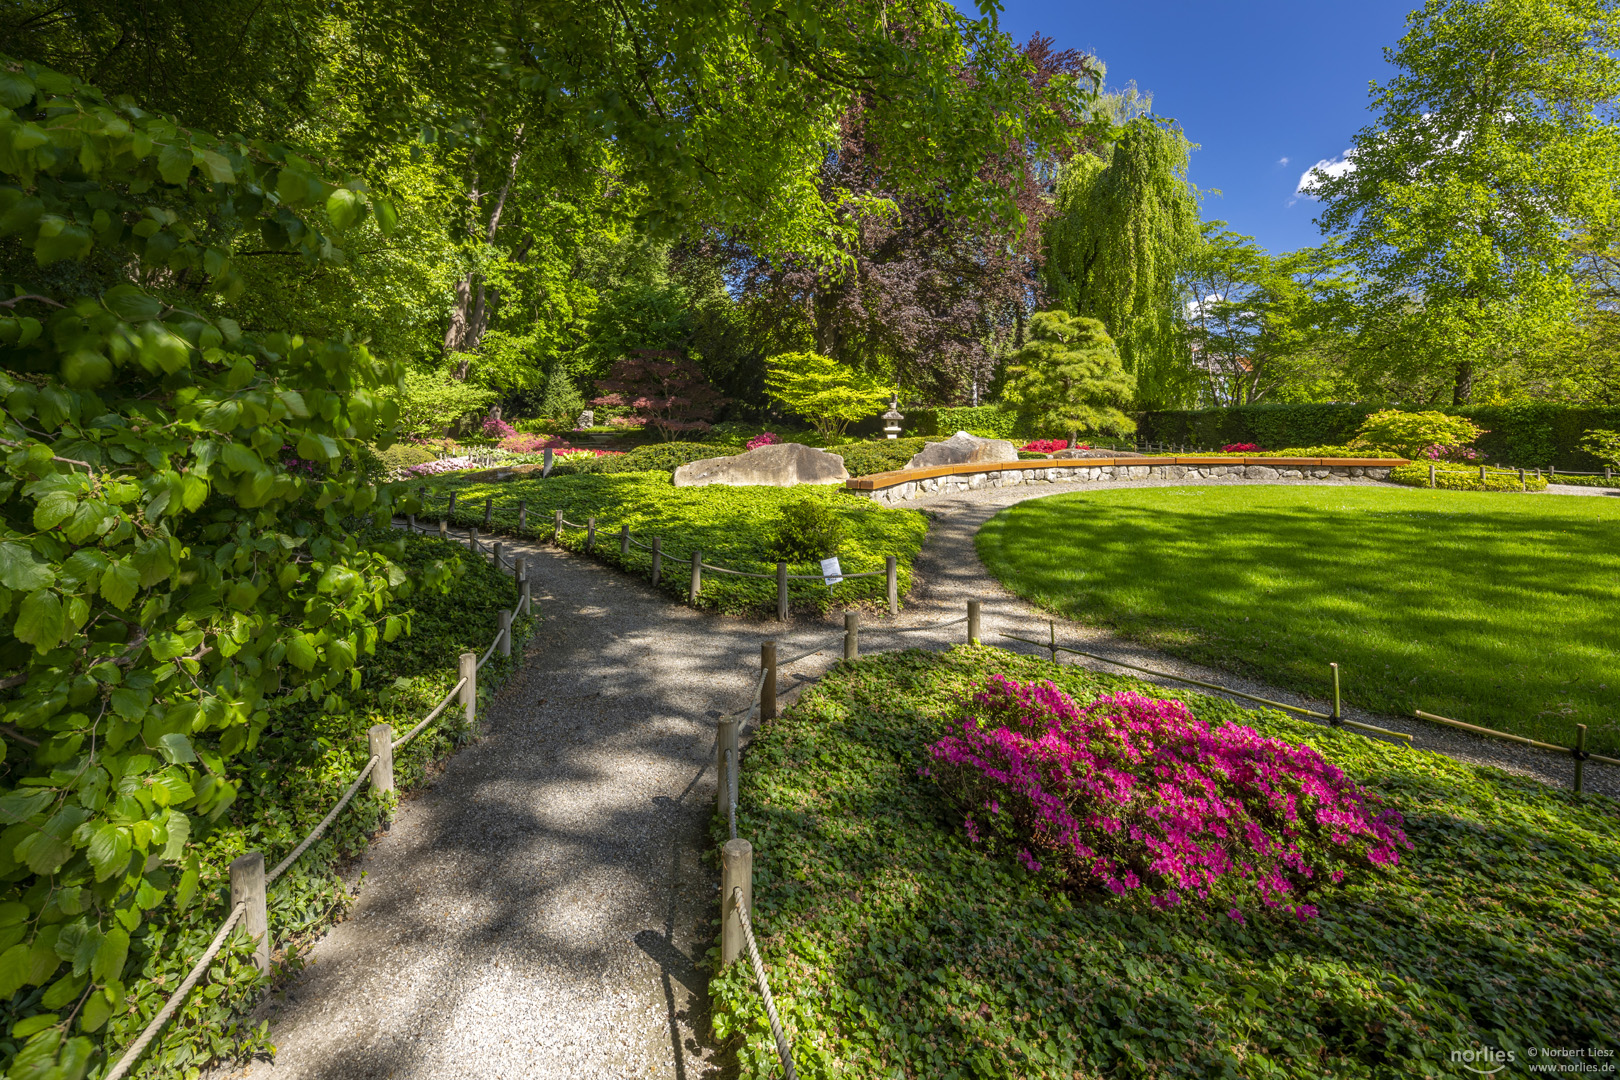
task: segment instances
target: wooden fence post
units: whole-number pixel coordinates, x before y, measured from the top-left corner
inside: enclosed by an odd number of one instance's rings
[[[719,791],[717,797],[717,808],[722,817],[727,816],[732,781],[731,774],[732,765],[737,761],[739,721],[733,717],[719,721],[717,737],[717,775],[719,779]]]
[[[968,600],[967,605],[967,638],[969,644],[979,644],[981,639],[981,600]]]
[[[1058,658],[1055,631],[1055,621],[1049,619],[1050,647],[1050,658],[1051,662],[1056,663]]]
[[[484,526],[489,529],[492,525],[492,519],[494,498],[491,496],[486,499],[486,503],[484,519]]]
[[[1333,698],[1332,713],[1329,720],[1330,726],[1338,726],[1342,723],[1340,681],[1340,670],[1337,662],[1330,663],[1333,687]]]
[[[504,571],[503,554],[503,542],[497,541],[492,544],[493,561],[497,571]]]
[[[439,539],[448,541],[448,530],[446,521],[442,517],[438,523],[438,531]]]
[[[722,966],[728,966],[743,954],[745,947],[741,921],[733,894],[741,888],[743,905],[753,920],[752,891],[752,846],[746,839],[726,841],[722,849]]]
[[[630,529],[628,525],[622,525],[620,533],[620,552],[621,560],[627,560],[629,555],[630,545]]]
[[[552,470],[554,465],[554,448],[546,448],[543,453],[543,462],[542,479],[547,478]]]
[[[843,658],[847,660],[859,659],[859,613],[855,611],[846,611],[844,615],[844,635]]]
[[[1576,741],[1574,757],[1574,767],[1573,790],[1577,792],[1583,791],[1584,783],[1584,764],[1587,754],[1585,749],[1587,737],[1587,724],[1576,724]]]
[[[1431,463],[1428,467],[1428,486],[1432,489],[1436,487],[1436,466]]]
[[[520,535],[526,528],[527,504],[525,500],[519,500],[518,521],[518,528]]]
[[[777,562],[776,567],[777,595],[777,619],[784,622],[788,619],[789,604],[787,566],[786,562]]]
[[[387,724],[378,724],[370,727],[368,731],[368,738],[370,754],[378,759],[370,775],[370,789],[374,796],[394,791],[392,728]]]
[[[554,511],[553,520],[553,536],[552,540],[554,544],[560,545],[563,525],[563,511],[559,509]]]
[[[408,532],[413,534],[417,531],[416,518],[416,514],[412,513],[407,515],[407,522]]]
[[[652,560],[651,583],[656,587],[659,583],[661,576],[662,553],[661,548],[661,538],[655,536],[652,540]]]
[[[596,520],[594,516],[589,516],[587,519],[587,524],[586,553],[594,553],[594,547],[596,528]]]
[[[531,614],[531,582],[526,578],[522,581],[521,588],[521,593],[519,603],[521,613],[526,617]]]
[[[689,602],[695,605],[701,591],[702,579],[701,549],[697,549],[692,553],[691,568],[690,593]]]
[[[777,715],[776,703],[777,699],[777,644],[774,640],[761,643],[761,665],[765,675],[761,688],[759,715],[762,720],[774,719]]]
[[[887,599],[889,612],[892,616],[898,614],[897,565],[897,558],[890,554],[886,559],[885,567],[887,586]]]
[[[479,534],[477,526],[469,526],[469,533],[468,544],[470,552],[477,553],[479,548]]]
[[[246,905],[241,925],[248,936],[256,942],[254,963],[261,973],[268,974],[270,969],[270,944],[269,940],[264,857],[261,852],[251,851],[235,859],[229,866],[232,907],[241,902]]]
[[[465,680],[460,695],[464,718],[468,725],[473,724],[476,718],[477,686],[477,657],[472,651],[460,654],[459,663],[459,678]]]
[[[513,612],[508,610],[500,610],[498,616],[499,644],[497,650],[498,655],[505,657],[511,657]]]
[[[525,556],[519,555],[514,557],[513,563],[514,581],[515,587],[521,590],[522,585],[527,579],[527,568]]]
[[[449,498],[445,513],[445,519],[447,520],[453,516],[455,505],[458,495],[456,492],[452,492]]]
[[[1486,466],[1482,465],[1479,468],[1479,478],[1483,486],[1487,478],[1487,473]]]

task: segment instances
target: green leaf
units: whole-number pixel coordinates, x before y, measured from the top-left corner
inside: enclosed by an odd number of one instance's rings
[[[172,733],[162,736],[158,741],[158,750],[170,764],[197,761],[196,755],[189,740],[185,735],[178,733]]]
[[[158,162],[159,173],[166,183],[174,185],[184,184],[188,178],[194,163],[192,150],[188,145],[165,144],[159,153]]]
[[[91,968],[92,976],[99,982],[103,982],[120,979],[127,958],[129,943],[128,933],[116,927],[109,930],[99,944]]]
[[[199,860],[197,855],[193,854],[187,861],[187,865],[176,891],[175,901],[177,909],[184,910],[188,907],[196,892],[199,878]]]
[[[288,642],[287,651],[287,658],[293,665],[301,670],[308,671],[313,669],[317,659],[317,654],[314,644],[309,635],[300,633],[296,635]]]
[[[33,516],[33,522],[36,529],[49,530],[71,516],[77,508],[78,500],[76,493],[64,491],[51,491],[44,494],[37,503]]]
[[[185,814],[175,810],[170,810],[167,815],[166,822],[167,839],[161,857],[168,862],[178,860],[182,855],[190,833],[190,820]]]
[[[49,586],[55,582],[55,571],[32,550],[14,542],[0,542],[0,584],[17,591],[28,592]]]
[[[90,1032],[100,1030],[112,1013],[112,1007],[102,993],[92,993],[86,1001],[79,1015],[80,1030]]]
[[[161,302],[132,284],[125,283],[108,290],[102,297],[103,304],[116,315],[129,322],[142,322],[158,318],[162,310]]]
[[[19,843],[15,850],[14,856],[37,874],[46,875],[55,873],[73,854],[72,848],[64,841],[42,831],[34,833]]]
[[[75,975],[69,972],[50,986],[40,1000],[41,1004],[50,1010],[58,1010],[72,1004],[82,991],[87,981],[83,975]]]
[[[26,982],[31,967],[30,956],[30,946],[26,944],[17,944],[0,954],[0,1000],[9,1000]]]
[[[372,207],[378,222],[379,229],[385,237],[390,235],[398,228],[399,218],[397,209],[391,201],[382,199],[375,199],[372,203]]]
[[[334,227],[340,232],[347,231],[363,219],[366,208],[366,201],[359,193],[342,188],[333,191],[326,201],[327,213]]]
[[[14,791],[0,798],[0,822],[7,824],[14,824],[22,822],[41,812],[52,803],[57,794],[53,790],[36,788]]]
[[[28,919],[29,913],[28,905],[15,901],[0,904],[0,927],[6,927],[16,925],[24,922]],[[0,995],[1,999],[5,995]]]
[[[315,461],[330,461],[339,457],[339,449],[335,441],[329,436],[306,432],[298,440],[296,451],[299,458]]]
[[[65,627],[64,613],[60,599],[53,590],[43,589],[29,594],[22,603],[13,632],[18,640],[34,644],[38,652],[43,653],[60,643]]]
[[[87,849],[87,856],[96,873],[97,882],[103,882],[126,867],[132,844],[127,830],[111,824],[104,824],[95,830]]]
[[[11,1030],[11,1037],[18,1039],[24,1039],[32,1035],[55,1025],[60,1018],[54,1013],[40,1013],[29,1017],[16,1023]]]
[[[0,104],[11,109],[17,109],[29,103],[35,95],[35,84],[25,75],[18,72],[0,71]]]
[[[99,589],[101,596],[119,610],[126,610],[139,592],[139,574],[133,565],[127,560],[121,560],[112,565],[102,576]]]
[[[202,168],[207,172],[212,182],[222,184],[231,184],[235,182],[235,175],[231,164],[225,156],[215,151],[201,151],[199,155]]]

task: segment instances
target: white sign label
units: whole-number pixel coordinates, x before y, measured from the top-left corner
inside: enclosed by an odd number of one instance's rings
[[[823,572],[826,585],[830,588],[843,580],[838,557],[833,557],[821,560],[820,565]]]

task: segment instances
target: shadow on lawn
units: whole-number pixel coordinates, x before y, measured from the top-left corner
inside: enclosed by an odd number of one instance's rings
[[[1200,663],[1235,669],[1319,694],[1327,687],[1329,660],[1341,663],[1347,700],[1379,711],[1409,715],[1418,708],[1562,743],[1573,740],[1575,722],[1586,722],[1592,749],[1620,749],[1620,677],[1613,677],[1608,658],[1620,649],[1620,623],[1612,618],[1620,560],[1612,546],[1613,514],[1571,517],[1565,502],[1522,504],[1488,514],[1433,507],[1429,492],[1245,488],[1236,507],[1232,490],[1190,489],[1085,493],[1029,501],[999,515],[980,532],[980,555],[1003,582],[1021,595],[1070,617],[1102,623]]]

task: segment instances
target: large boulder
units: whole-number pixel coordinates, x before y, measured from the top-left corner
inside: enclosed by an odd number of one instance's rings
[[[963,431],[959,431],[949,439],[928,444],[908,462],[906,468],[927,468],[948,465],[1011,462],[1019,461],[1017,448],[1010,441],[977,437]]]
[[[673,484],[678,487],[714,485],[743,486],[792,486],[802,484],[842,484],[850,478],[841,456],[796,443],[781,443],[758,447],[742,454],[698,460],[679,467],[673,473]]]

